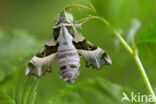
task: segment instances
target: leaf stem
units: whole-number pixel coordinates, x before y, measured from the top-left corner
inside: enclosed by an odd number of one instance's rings
[[[102,21],[114,34],[120,41],[125,48],[129,53],[129,54],[133,56],[135,62],[140,72],[147,87],[149,92],[152,96],[154,101],[154,104],[156,104],[156,97],[153,89],[151,85],[147,75],[143,66],[138,55],[138,52],[135,52],[138,50],[134,50],[137,48],[132,49],[128,44],[122,37],[119,32],[118,33],[114,27],[113,29],[113,27],[105,18],[97,16],[89,16],[85,18],[77,22],[77,23],[81,23],[90,19],[97,19]],[[89,11],[92,12],[96,13],[95,9],[87,7],[87,6],[76,4],[72,4],[74,5],[70,5],[64,8],[64,10],[66,10],[70,8],[76,7],[77,8],[81,8]]]
[[[66,11],[66,10],[74,7],[79,8],[81,8],[91,12],[96,13],[95,9],[89,7],[84,5],[76,4],[72,4],[67,6],[61,11]]]
[[[138,67],[141,74],[142,75],[146,85],[148,89],[154,100],[154,104],[156,104],[156,98],[155,100],[156,97],[152,87],[149,80],[144,68],[142,64],[138,55],[136,55],[135,54],[134,59]]]
[[[105,18],[96,16],[89,16],[79,21],[76,22],[79,23],[80,23],[87,20],[92,19],[97,19],[103,22],[114,34],[120,41],[122,44],[130,54],[131,55],[132,55],[137,66],[140,72],[147,87],[149,92],[152,96],[154,101],[154,104],[156,104],[156,99],[155,99],[156,97],[152,87],[149,80],[144,68],[142,64],[138,55],[138,51],[137,53],[136,50],[133,50],[122,37],[116,30],[116,28],[115,30],[112,26]]]

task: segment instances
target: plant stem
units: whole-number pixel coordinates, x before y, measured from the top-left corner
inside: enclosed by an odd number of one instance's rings
[[[155,98],[156,98],[155,94],[149,80],[144,68],[142,64],[138,55],[134,55],[133,57],[138,67],[140,72],[143,77],[144,80],[147,87],[155,102],[153,103],[156,104]]]
[[[111,25],[105,18],[96,16],[89,16],[77,22],[78,24],[78,22],[82,22],[90,19],[97,19],[102,21],[114,34],[120,41],[122,44],[130,54],[131,55],[132,55],[139,70],[148,89],[149,93],[152,95],[154,102],[154,104],[156,104],[156,99],[155,99],[156,97],[152,87],[149,80],[144,68],[136,51],[137,50],[133,50],[122,37]]]
[[[110,24],[110,23],[105,20],[104,18],[100,17],[93,16],[92,18],[95,18],[101,20],[107,27],[111,29],[115,36],[119,39],[122,44],[133,57],[137,65],[137,67],[138,67],[141,74],[148,89],[150,94],[151,94],[154,100],[155,100],[156,97],[153,89],[148,78],[144,68],[137,53],[138,52],[133,52],[136,50],[132,50],[132,49],[122,37]],[[156,104],[156,100],[154,103]]]
[[[65,11],[63,10],[67,11],[66,10],[74,7],[78,8],[81,8],[91,12],[96,13],[95,9],[87,7],[88,6],[77,4],[72,4],[67,6],[62,10]]]
[[[143,66],[138,55],[138,51],[137,53],[135,49],[133,50],[122,37],[119,33],[120,32],[115,31],[117,30],[113,28],[113,27],[105,18],[96,16],[89,16],[79,21],[81,23],[90,19],[97,19],[102,21],[114,34],[120,41],[122,44],[130,54],[131,55],[132,55],[139,70],[148,89],[149,93],[152,95],[154,102],[154,104],[156,104],[156,97],[153,89],[151,85],[147,75]],[[70,5],[64,8],[64,10],[66,10],[73,7],[81,8],[89,11],[92,12],[96,13],[95,9],[87,7],[87,6],[76,4],[72,4],[74,5]]]

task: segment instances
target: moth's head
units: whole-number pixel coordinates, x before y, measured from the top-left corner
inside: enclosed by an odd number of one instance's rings
[[[73,19],[72,15],[70,13],[64,12],[65,13],[61,13],[56,20],[56,24],[54,25],[57,25],[61,23],[70,23],[68,24],[72,23]]]

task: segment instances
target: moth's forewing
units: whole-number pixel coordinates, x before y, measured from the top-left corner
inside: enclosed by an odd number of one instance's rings
[[[100,69],[101,68],[105,65],[111,65],[112,64],[111,60],[109,56],[105,51],[100,48],[98,48],[92,51],[86,50],[80,50],[78,51],[80,55],[81,55],[85,58],[86,62],[86,65],[87,67],[92,66],[94,68]]]
[[[47,72],[51,72],[51,66],[53,59],[54,61],[55,55],[56,54],[52,54],[50,55],[49,55],[45,57],[39,57],[35,56],[30,60],[26,69],[26,75],[34,75],[38,77],[40,77],[46,73]]]
[[[73,37],[73,42],[77,43],[82,41],[86,39],[80,34],[79,34],[74,26],[73,26],[69,28],[69,31]]]
[[[103,50],[101,48],[97,47],[88,41],[80,34],[75,30],[74,35],[75,39],[74,37],[73,43],[81,56],[83,56],[85,58],[86,64],[87,67],[92,66],[94,68],[95,68],[99,69],[105,65],[111,65],[112,63],[110,56]]]
[[[46,73],[47,72],[51,72],[51,66],[52,62],[55,58],[58,46],[57,42],[55,41],[55,37],[53,36],[57,36],[56,32],[57,33],[55,29],[54,30],[52,36],[50,38],[45,44],[42,50],[33,57],[28,63],[26,70],[26,75],[34,75],[40,77]]]
[[[56,38],[57,38],[59,34],[58,33],[59,30],[55,29],[53,29],[53,33],[49,39],[45,44],[45,46],[56,46],[57,42],[56,43]]]

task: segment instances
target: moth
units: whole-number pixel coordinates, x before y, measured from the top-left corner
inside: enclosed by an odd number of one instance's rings
[[[94,45],[86,39],[81,34],[77,32],[76,27],[77,29],[77,24],[73,24],[67,16],[66,13],[61,13],[56,20],[55,24],[53,28],[53,33],[50,38],[44,45],[43,49],[32,58],[28,63],[26,70],[26,75],[34,75],[38,77],[44,76],[46,72],[51,72],[51,66],[53,61],[56,60],[56,62],[60,71],[59,73],[61,78],[70,83],[73,83],[79,74],[80,60],[81,55],[85,60],[86,62],[86,67],[90,67],[91,66],[94,68],[99,69],[105,65],[111,65],[112,63],[110,56],[103,50],[100,48]]]

